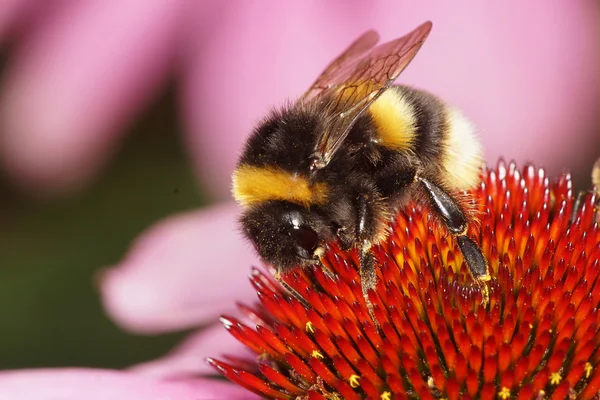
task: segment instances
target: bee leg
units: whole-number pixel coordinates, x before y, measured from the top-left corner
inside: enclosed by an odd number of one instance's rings
[[[293,297],[303,305],[306,309],[312,308],[308,302],[292,287],[288,283],[283,280],[281,270],[282,269],[278,268],[273,276],[282,287]]]
[[[489,301],[489,289],[486,282],[490,280],[488,265],[478,245],[469,238],[467,234],[468,223],[465,215],[454,198],[453,198],[441,188],[425,178],[417,177],[417,181],[422,185],[429,197],[434,210],[442,220],[447,228],[456,238],[458,244],[476,285],[481,289],[481,293],[483,298],[482,303],[486,306]]]
[[[371,318],[378,329],[380,328],[379,324],[375,316],[372,303],[369,298],[368,293],[370,289],[376,290],[377,276],[375,268],[375,264],[373,256],[371,252],[371,244],[365,237],[365,227],[367,226],[368,204],[368,195],[362,194],[358,196],[358,216],[357,237],[360,244],[359,253],[360,251],[360,267],[359,272],[361,281],[361,285],[363,297]]]
[[[375,316],[372,302],[370,301],[368,293],[371,289],[376,290],[377,277],[373,255],[370,250],[370,246],[363,246],[360,250],[360,271],[359,269],[363,297],[370,316],[376,328],[379,330],[380,326],[378,321]]]
[[[596,162],[594,164],[592,171],[592,183],[595,187],[595,190],[597,194],[600,190],[600,158],[598,158]]]
[[[582,202],[586,193],[583,191],[579,191],[574,201],[569,222],[571,226],[576,220],[577,215],[579,212],[582,205]]]
[[[592,180],[593,190],[597,198],[596,199],[595,208],[596,206],[596,222],[600,223],[600,158],[594,163],[592,171]]]
[[[461,251],[477,287],[480,289],[482,296],[482,303],[485,307],[489,302],[489,289],[486,283],[491,279],[488,269],[488,265],[481,252],[481,250],[478,245],[469,238],[465,233],[461,235],[456,235],[457,241],[461,250]]]

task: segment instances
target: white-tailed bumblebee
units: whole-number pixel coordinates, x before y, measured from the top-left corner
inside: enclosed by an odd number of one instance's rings
[[[597,191],[600,191],[600,157],[595,163],[593,167],[592,174],[592,182],[595,187]]]
[[[378,46],[378,34],[373,31],[366,32],[328,66],[306,93],[296,102],[272,113],[256,128],[248,140],[233,175],[233,196],[244,208],[241,223],[243,232],[254,245],[260,256],[280,272],[299,266],[319,264],[326,242],[337,240],[343,249],[357,248],[360,255],[360,272],[364,296],[369,305],[367,291],[375,287],[377,278],[371,248],[385,239],[391,216],[410,198],[427,202],[442,224],[454,235],[475,280],[483,289],[484,301],[487,301],[488,266],[479,248],[467,235],[468,219],[461,192],[478,185],[482,166],[481,149],[471,125],[461,113],[425,91],[392,84],[420,49],[431,29],[431,22],[426,22],[405,36]]]
[[[591,175],[592,187],[591,191],[596,196],[596,200],[594,206],[595,219],[600,225],[600,158],[598,158],[593,165]],[[583,190],[580,190],[575,198],[571,214],[570,223],[573,224],[576,222],[577,215],[582,207],[585,197],[588,192]]]

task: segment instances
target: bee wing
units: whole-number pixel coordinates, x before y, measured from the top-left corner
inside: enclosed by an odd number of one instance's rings
[[[405,36],[373,48],[377,34],[371,31],[366,33],[351,45],[349,49],[334,61],[317,80],[302,99],[308,98],[313,101],[327,100],[326,108],[330,117],[315,146],[310,162],[311,170],[320,169],[328,164],[347,136],[355,121],[393,82],[415,56],[431,30],[432,22],[426,22]]]
[[[379,34],[373,30],[369,30],[362,35],[351,44],[345,51],[332,61],[302,97],[300,100],[307,101],[336,85],[343,83],[348,77],[348,71],[344,71],[356,61],[358,57],[362,56],[376,45],[379,40]]]

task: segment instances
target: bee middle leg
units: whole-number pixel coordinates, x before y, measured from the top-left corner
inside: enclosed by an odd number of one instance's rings
[[[489,289],[486,283],[490,278],[488,264],[483,255],[478,245],[468,237],[467,233],[468,223],[465,215],[455,199],[434,183],[422,177],[417,176],[416,179],[425,190],[429,197],[434,210],[442,220],[447,228],[455,237],[475,283],[481,290],[484,306],[489,302]]]
[[[361,285],[363,297],[371,318],[379,329],[379,325],[374,313],[373,306],[369,298],[368,293],[371,289],[375,290],[377,283],[377,274],[373,255],[371,251],[371,243],[366,237],[366,228],[368,225],[369,211],[368,206],[369,198],[369,194],[360,194],[357,199],[358,211],[358,215],[356,232],[356,236],[358,240],[359,252],[359,260],[360,264],[359,271],[361,281]]]

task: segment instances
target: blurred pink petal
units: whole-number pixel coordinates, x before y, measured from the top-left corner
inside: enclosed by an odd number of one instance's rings
[[[240,387],[223,381],[203,379],[190,379],[183,381],[160,381],[144,376],[132,373],[105,370],[83,369],[40,369],[38,370],[20,370],[0,373],[0,399],[22,400],[168,400],[231,399],[254,399],[258,398]]]
[[[184,117],[188,127],[188,146],[194,155],[198,174],[211,190],[223,197],[228,196],[230,174],[242,144],[254,124],[270,107],[301,94],[330,60],[363,31],[373,28],[379,30],[384,41],[398,37],[427,19],[433,21],[433,31],[420,53],[398,81],[427,89],[463,109],[478,127],[487,151],[487,160],[494,162],[501,155],[523,162],[528,159],[549,167],[549,174],[557,173],[558,166],[581,167],[593,160],[600,143],[597,109],[600,93],[598,77],[600,73],[600,26],[596,2],[549,2],[539,0],[527,2],[512,1],[497,3],[471,1],[458,5],[452,2],[321,2],[317,1],[295,2],[232,2],[211,29],[211,41],[202,40],[207,27],[196,25],[197,33],[187,35],[187,50],[195,64],[188,64],[183,87]]]
[[[236,219],[239,211],[233,203],[225,203],[198,211],[177,215],[160,222],[138,238],[121,264],[106,271],[101,277],[101,286],[104,305],[109,315],[127,330],[138,332],[153,333],[199,326],[204,323],[214,321],[220,313],[231,311],[235,307],[232,299],[255,299],[247,278],[251,265],[261,265],[249,244],[244,241],[238,233]]]
[[[158,377],[164,379],[194,376],[214,373],[214,369],[203,361],[208,357],[213,357],[225,355],[234,355],[241,358],[246,355],[251,359],[256,356],[251,351],[228,333],[220,322],[208,328],[193,334],[163,358],[140,364],[131,368],[130,371]]]
[[[35,2],[34,0],[0,0],[0,43],[4,42],[6,38],[17,26],[21,24]]]
[[[104,163],[115,146],[115,139],[125,131],[121,127],[149,102],[165,80],[173,64],[181,1],[159,1],[129,0],[118,2],[93,1],[71,2],[52,18],[25,39],[8,68],[0,100],[0,151],[9,173],[23,184],[40,189],[63,189],[75,187],[95,173]]]

